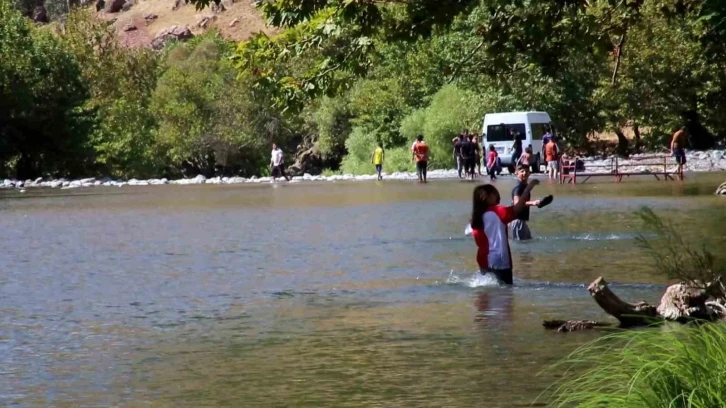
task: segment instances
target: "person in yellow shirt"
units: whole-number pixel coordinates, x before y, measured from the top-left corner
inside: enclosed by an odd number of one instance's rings
[[[377,147],[372,154],[372,162],[375,166],[379,182],[382,180],[382,168],[384,160],[384,151],[382,147],[381,148],[381,142],[377,143]]]

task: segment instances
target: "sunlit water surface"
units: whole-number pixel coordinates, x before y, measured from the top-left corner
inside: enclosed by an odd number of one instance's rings
[[[685,183],[632,180],[618,184],[600,181],[572,187],[544,183],[535,190],[540,195],[555,194],[554,204],[542,210],[533,209],[531,227],[537,239],[527,243],[513,243],[516,285],[502,288],[476,275],[475,246],[463,233],[469,217],[472,182],[436,181],[426,185],[404,182],[234,186],[107,188],[67,191],[36,190],[0,192],[0,406],[36,407],[141,406],[281,406],[460,406],[505,407],[528,406],[560,373],[545,369],[599,333],[589,332],[564,334],[545,331],[540,324],[547,318],[609,319],[588,296],[586,285],[603,275],[623,299],[657,301],[667,280],[653,269],[647,253],[637,247],[635,239],[643,230],[634,212],[645,204],[674,223],[690,239],[708,238],[722,246],[726,222],[726,198],[711,195],[724,175],[692,175]],[[507,200],[514,180],[502,179],[496,183]]]

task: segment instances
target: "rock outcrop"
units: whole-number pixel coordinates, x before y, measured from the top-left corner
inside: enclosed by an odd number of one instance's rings
[[[124,5],[126,2],[126,0],[108,0],[105,4],[105,11],[108,13],[115,13],[119,12],[123,9]]]
[[[194,37],[193,33],[191,31],[188,27],[176,26],[172,26],[160,32],[153,40],[152,43],[152,48],[156,50],[160,50],[164,48],[165,44],[170,41],[185,41]]]
[[[198,24],[198,27],[202,28],[206,28],[209,24],[217,19],[217,16],[213,14],[209,14],[202,17],[202,18]]]

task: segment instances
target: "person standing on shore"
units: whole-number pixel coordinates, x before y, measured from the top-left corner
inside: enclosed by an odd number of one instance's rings
[[[495,149],[494,145],[489,145],[489,151],[487,157],[487,171],[490,177],[490,180],[496,180],[496,174],[498,159],[498,154]]]
[[[463,133],[452,140],[454,144],[453,153],[456,166],[459,178],[462,178],[462,172],[464,164],[461,154],[461,149],[463,142],[464,135]]]
[[[673,134],[670,148],[671,152],[671,156],[674,156],[678,166],[676,172],[680,179],[683,180],[683,169],[686,163],[685,146],[686,146],[687,138],[686,128],[682,127]]]
[[[384,160],[384,151],[379,141],[376,148],[371,156],[371,161],[374,165],[377,173],[378,181],[382,181],[382,168]]]
[[[544,155],[544,150],[547,145],[553,137],[550,126],[546,125],[545,128],[545,132],[542,138],[541,150],[541,154]],[[546,172],[548,168],[548,163],[545,156],[544,160],[545,170]],[[541,170],[539,169],[534,169],[533,167],[532,171],[534,172],[538,172]]]
[[[467,135],[467,138],[463,140],[460,153],[464,164],[465,176],[464,177],[474,179],[475,163],[475,146],[472,141],[472,137]]]
[[[474,190],[472,213],[470,223],[471,231],[478,249],[476,258],[482,275],[491,273],[502,283],[509,285],[513,284],[512,260],[511,251],[508,240],[508,229],[507,225],[513,221],[527,208],[526,204],[530,199],[532,189],[538,184],[538,180],[532,180],[524,189],[517,204],[507,207],[500,205],[501,198],[497,189],[491,184],[477,186]]]
[[[477,134],[474,134],[473,138],[472,139],[472,144],[474,145],[475,153],[475,161],[476,171],[479,176],[482,176],[481,169],[481,163],[483,158],[482,153],[482,148],[479,142],[479,138]]]
[[[531,166],[531,161],[533,152],[532,147],[530,144],[527,148],[525,148],[524,152],[520,157],[518,160],[517,165],[522,165]]]
[[[521,135],[513,129],[510,130],[512,136],[513,144],[511,160],[512,166],[516,167],[517,163],[522,155],[523,153],[523,144]]]
[[[418,178],[420,183],[427,183],[427,168],[429,156],[429,147],[423,140],[423,135],[418,135],[416,141],[413,146],[413,159],[416,163]]]
[[[553,137],[549,141],[545,147],[545,158],[547,165],[547,171],[550,179],[554,180],[556,177],[558,169],[558,149]]]
[[[270,167],[271,165],[271,174],[273,183],[280,176],[284,177],[287,182],[289,179],[285,172],[284,168],[283,153],[281,149],[277,145],[273,143],[272,147],[271,158]]]

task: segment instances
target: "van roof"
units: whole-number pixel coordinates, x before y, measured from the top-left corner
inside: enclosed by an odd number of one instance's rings
[[[551,118],[547,112],[533,111],[521,111],[517,112],[510,112],[488,113],[484,116],[484,124],[509,123],[515,123],[525,121],[536,123],[551,123]]]
[[[545,115],[549,117],[549,115],[547,112],[539,111],[515,111],[513,112],[505,112],[489,113],[485,114],[485,117],[513,116],[534,115]]]

